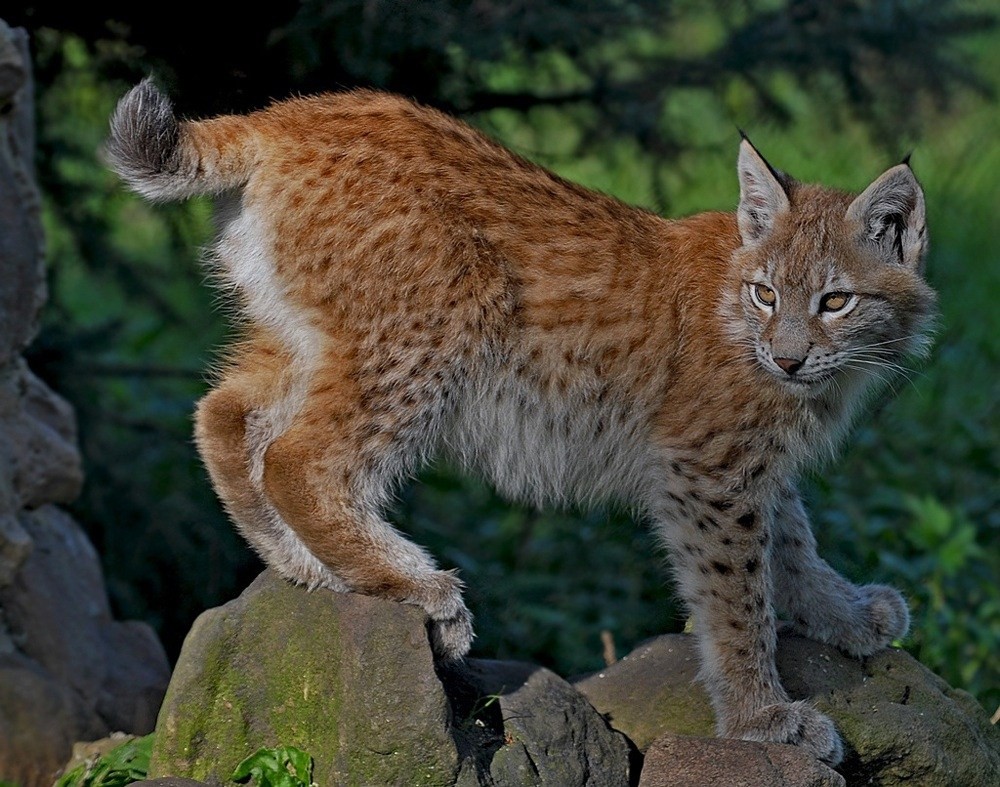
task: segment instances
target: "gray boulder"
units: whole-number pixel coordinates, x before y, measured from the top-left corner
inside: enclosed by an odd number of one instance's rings
[[[165,698],[157,729],[149,777],[183,777],[223,785],[240,761],[261,747],[293,746],[313,755],[317,784],[406,785],[628,785],[630,747],[570,685],[550,671],[528,664],[474,660],[437,672],[430,649],[425,615],[416,608],[364,596],[294,588],[268,569],[238,599],[201,615],[187,638]]]
[[[709,785],[724,785],[728,787],[846,787],[845,778],[795,746],[700,737],[677,736],[669,733],[657,738],[646,751],[639,787],[705,787]]]
[[[458,718],[454,730],[476,769],[476,780],[472,780],[470,762],[465,762],[466,777],[458,784],[535,785],[586,785],[616,787],[629,784],[630,772],[635,770],[631,745],[624,736],[612,730],[584,697],[562,678],[547,669],[527,663],[469,659],[463,667],[445,675],[445,685]]]
[[[217,785],[226,783],[238,763],[261,747],[295,746],[315,758],[314,780],[319,784],[411,784],[444,785],[453,783],[459,768],[459,755],[449,731],[450,711],[447,697],[434,671],[423,614],[415,608],[355,594],[336,594],[323,590],[309,593],[266,571],[237,599],[199,616],[185,642],[164,701],[158,724],[149,777],[186,777]]]
[[[810,699],[834,720],[846,743],[846,759],[837,769],[850,784],[903,785],[926,787],[964,787],[996,784],[1000,767],[1000,732],[971,696],[948,685],[904,652],[889,649],[862,661],[851,659],[834,649],[797,636],[784,635],[779,638],[778,666],[784,685],[794,699]],[[706,694],[691,681],[696,671],[697,655],[693,640],[685,635],[668,635],[649,641],[612,666],[574,684],[609,721],[644,750],[663,734],[711,736],[712,715]],[[671,740],[671,752],[681,744]]]
[[[1000,729],[991,724],[987,713],[967,692],[955,689],[903,651],[886,650],[860,662],[802,637],[783,637],[778,652],[778,669],[789,692],[796,698],[813,697],[818,708],[833,718],[848,745],[845,760],[838,769],[851,784],[874,784],[883,786],[966,787],[973,785],[1000,785]]]
[[[696,680],[699,665],[697,652],[690,638],[683,635],[666,635],[646,641],[620,660],[605,669],[576,681],[574,685],[605,717],[613,728],[623,733],[643,752],[664,732],[690,736],[714,736],[714,717],[707,693]]]
[[[0,777],[26,787],[48,787],[70,754],[74,741],[98,739],[117,729],[142,734],[150,731],[170,673],[167,659],[153,631],[144,624],[115,622],[111,616],[98,557],[80,527],[55,505],[73,501],[83,481],[73,410],[30,371],[21,354],[38,330],[39,313],[46,297],[38,194],[33,177],[33,111],[27,35],[0,22],[0,109],[0,148],[0,324]]]

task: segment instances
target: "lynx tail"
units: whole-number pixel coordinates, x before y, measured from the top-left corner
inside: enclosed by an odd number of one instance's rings
[[[168,98],[147,78],[133,88],[119,101],[110,123],[110,133],[104,152],[108,164],[134,191],[153,201],[181,200],[199,194],[214,194],[245,185],[257,160],[256,139],[245,117],[227,116],[199,122],[178,121]]]

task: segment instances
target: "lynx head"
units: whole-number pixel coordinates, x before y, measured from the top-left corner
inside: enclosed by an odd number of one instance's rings
[[[742,245],[734,255],[732,287],[727,298],[731,326],[738,340],[751,348],[758,364],[786,390],[810,397],[826,389],[840,377],[876,379],[890,377],[904,355],[924,353],[929,345],[928,329],[934,313],[935,295],[921,276],[927,244],[924,195],[907,162],[888,169],[857,197],[831,189],[799,183],[769,165],[744,136],[738,158],[740,196],[737,217]]]

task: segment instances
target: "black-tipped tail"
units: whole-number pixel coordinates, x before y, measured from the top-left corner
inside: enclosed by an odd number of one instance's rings
[[[167,199],[185,196],[182,192],[174,195],[170,184],[180,173],[183,158],[180,148],[180,128],[170,101],[154,84],[151,78],[147,78],[129,91],[120,101],[111,119],[109,136],[104,152],[108,164],[132,189],[152,199]]]

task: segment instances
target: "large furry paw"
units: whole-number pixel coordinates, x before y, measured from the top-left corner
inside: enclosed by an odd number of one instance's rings
[[[843,759],[843,745],[832,721],[827,717],[805,702],[769,704],[753,714],[747,722],[727,731],[727,736],[745,740],[791,744],[802,747],[815,757],[832,766],[836,765]]]
[[[439,571],[434,574],[434,590],[428,595],[432,596],[422,604],[430,618],[430,636],[432,648],[436,656],[445,661],[452,661],[464,657],[469,651],[474,635],[472,625],[472,616],[462,599],[462,583],[453,572]]]
[[[432,648],[436,656],[444,661],[454,661],[462,658],[469,652],[474,635],[472,625],[472,617],[468,610],[463,606],[461,613],[452,618],[441,620],[432,620],[430,624],[430,635]]]
[[[839,611],[839,615],[831,615],[829,620],[824,620],[822,610],[817,610],[816,615],[811,615],[807,625],[796,624],[796,629],[806,636],[828,643],[857,658],[870,655],[889,646],[893,640],[903,637],[909,626],[909,614],[906,603],[900,593],[891,587],[880,585],[866,585],[855,588],[856,594],[844,610]]]

